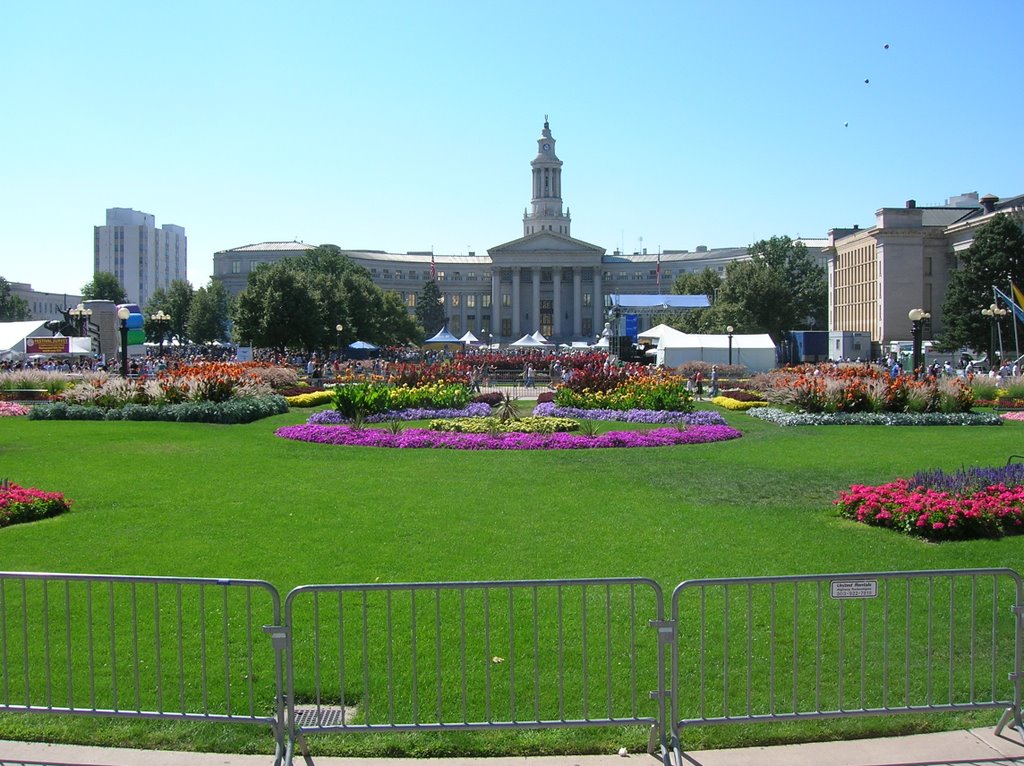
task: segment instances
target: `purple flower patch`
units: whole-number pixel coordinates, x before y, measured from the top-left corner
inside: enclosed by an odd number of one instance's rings
[[[582,420],[594,420],[657,424],[716,425],[725,425],[726,421],[717,411],[699,410],[691,412],[635,409],[625,410],[599,409],[585,409],[569,407],[558,407],[553,403],[540,403],[534,409],[532,414],[542,417],[558,417]]]
[[[396,434],[382,429],[310,424],[282,427],[276,431],[276,435],[290,439],[324,444],[392,448],[420,448],[480,450],[584,449],[618,447],[651,447],[709,443],[740,438],[741,432],[726,425],[691,426],[685,429],[661,428],[645,431],[609,432],[594,436],[560,432],[550,434],[528,433],[474,434],[432,431],[427,429],[407,428]]]

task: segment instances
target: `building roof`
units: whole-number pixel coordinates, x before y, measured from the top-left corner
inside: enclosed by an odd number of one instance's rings
[[[291,251],[310,250],[314,249],[318,246],[295,241],[279,241],[277,242],[265,242],[246,245],[219,252],[254,252],[277,251]]]

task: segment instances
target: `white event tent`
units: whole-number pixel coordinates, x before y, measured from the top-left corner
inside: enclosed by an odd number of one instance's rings
[[[730,357],[730,340],[729,335],[689,334],[666,328],[671,332],[664,332],[660,334],[656,351],[657,365],[672,368],[690,361],[702,361],[713,364],[728,365]],[[731,339],[731,356],[733,365],[742,365],[752,372],[760,372],[772,369],[776,366],[776,347],[769,334],[734,334]]]

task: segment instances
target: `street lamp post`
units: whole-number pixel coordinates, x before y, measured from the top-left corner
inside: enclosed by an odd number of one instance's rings
[[[999,330],[999,320],[1008,314],[1009,310],[999,307],[997,303],[993,302],[988,308],[982,309],[981,313],[985,316],[990,318],[991,322],[990,344],[989,357],[990,363],[989,365],[990,369],[996,369],[994,362],[995,358],[996,338],[998,333],[999,341],[999,362],[1002,363],[1003,352],[1001,340],[1001,333]]]
[[[728,364],[731,366],[733,362],[733,338],[734,328],[732,325],[728,325],[726,329],[728,336]]]
[[[918,370],[923,366],[922,344],[923,336],[923,328],[924,322],[930,318],[930,314],[919,308],[913,308],[908,313],[908,317],[912,323],[912,368],[915,378],[918,374]]]
[[[162,309],[151,315],[150,319],[155,323],[159,334],[159,346],[158,355],[161,359],[163,355],[163,347],[164,337],[171,320],[171,316],[165,313]]]
[[[91,309],[87,308],[80,302],[77,306],[68,310],[68,314],[74,319],[76,331],[78,337],[83,337],[87,334],[86,329],[89,319],[93,313]]]
[[[128,319],[130,312],[127,307],[122,306],[117,312],[117,317],[120,323],[120,365],[122,377],[128,378]]]
[[[342,350],[341,339],[344,328],[343,324],[339,323],[336,325],[337,349],[337,356],[340,363],[342,354]]]

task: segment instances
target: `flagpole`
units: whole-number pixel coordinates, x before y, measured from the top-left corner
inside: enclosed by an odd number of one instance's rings
[[[1017,311],[1010,310],[1013,315],[1013,323],[1015,347],[1015,358],[1019,359],[1021,355],[1018,332],[1018,326]],[[1014,302],[1014,305],[1018,305],[1016,302],[1016,295],[1014,291],[1014,286],[1012,280],[1008,280],[1010,287],[1009,295]]]

